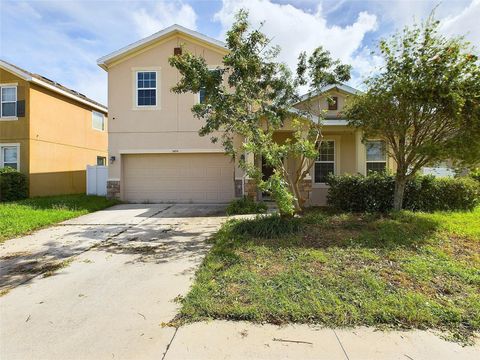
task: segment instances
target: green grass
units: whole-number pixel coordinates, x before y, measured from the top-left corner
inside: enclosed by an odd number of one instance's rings
[[[337,214],[314,210],[303,217],[296,233],[285,231],[287,235],[271,237],[271,225],[278,221],[263,217],[253,220],[231,221],[224,225],[214,238],[214,245],[197,273],[194,286],[182,302],[182,309],[177,321],[186,322],[207,319],[229,319],[276,323],[294,322],[319,324],[335,327],[363,325],[381,327],[436,329],[448,331],[458,339],[466,340],[480,330],[480,207],[472,212],[435,213],[431,214],[406,212],[382,215]],[[284,228],[290,230],[298,227],[290,224]]]
[[[112,200],[108,200],[103,197],[80,195],[71,195],[44,197],[33,198],[14,202],[0,203],[0,242],[10,238],[26,234],[34,230],[56,223],[108,207],[114,205],[119,202]]]

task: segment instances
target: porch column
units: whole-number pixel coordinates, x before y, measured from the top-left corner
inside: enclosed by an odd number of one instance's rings
[[[244,177],[244,195],[255,200],[257,200],[257,188],[255,183],[253,179],[251,179],[245,172]],[[255,163],[255,157],[253,153],[246,152],[245,155],[245,162],[249,165],[254,165]]]
[[[356,156],[356,168],[357,172],[363,175],[366,175],[366,153],[365,146],[362,142],[362,139],[363,133],[361,130],[357,130],[355,133]]]

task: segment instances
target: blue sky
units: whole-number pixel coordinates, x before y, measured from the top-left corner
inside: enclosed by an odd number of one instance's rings
[[[371,53],[379,39],[412,22],[427,17],[439,1],[420,0],[414,1],[312,0],[234,0],[212,1],[207,0],[137,1],[86,0],[82,1],[16,1],[0,0],[0,57],[29,71],[38,73],[71,88],[75,89],[100,102],[107,104],[107,75],[95,64],[98,58],[173,24],[178,23],[223,41],[224,32],[231,26],[235,12],[242,7],[250,10],[252,24],[258,24],[265,19],[264,31],[282,47],[281,60],[293,66],[300,50],[311,50],[320,45],[325,46],[336,57],[353,65],[353,75],[350,85],[360,87],[362,79],[382,63],[380,59]],[[480,0],[444,0],[436,10],[437,17],[442,21],[442,31],[448,34],[466,34],[467,38],[478,47],[480,43]]]

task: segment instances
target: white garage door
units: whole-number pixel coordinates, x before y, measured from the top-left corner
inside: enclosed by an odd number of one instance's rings
[[[206,203],[229,202],[234,196],[234,167],[229,157],[223,154],[141,154],[137,155],[123,155],[123,174],[124,190],[123,194],[124,200],[134,202],[168,202],[191,203]]]

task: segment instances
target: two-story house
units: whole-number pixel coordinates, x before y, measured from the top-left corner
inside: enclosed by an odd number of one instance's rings
[[[98,64],[108,72],[108,92],[110,117],[109,134],[109,154],[111,161],[107,188],[109,196],[132,202],[191,202],[195,203],[226,202],[246,194],[259,198],[263,195],[257,191],[241,169],[226,156],[220,144],[213,144],[208,137],[200,137],[197,133],[203,123],[192,116],[191,109],[196,102],[201,101],[201,94],[176,94],[170,91],[180,78],[178,72],[168,64],[168,58],[182,50],[203,56],[209,65],[214,68],[222,63],[222,58],[228,51],[224,43],[178,25],[174,25],[99,59]],[[360,173],[364,174],[369,170],[378,170],[392,167],[392,162],[388,161],[384,141],[373,139],[364,145],[361,132],[347,126],[347,120],[340,117],[341,111],[347,98],[356,94],[357,90],[345,85],[326,87],[321,94],[307,94],[296,107],[300,109],[308,103],[316,103],[315,108],[327,111],[327,118],[324,122],[323,133],[324,137],[318,158],[305,185],[310,194],[310,205],[324,205],[326,201],[327,186],[325,182],[327,174]],[[292,130],[287,126],[275,135],[279,143],[292,135]],[[268,169],[261,160],[247,154],[247,160],[257,163],[268,176]],[[288,168],[294,169],[295,159],[285,159]],[[334,103],[328,103],[325,97],[327,93],[335,99]]]
[[[0,60],[0,167],[8,166],[14,168],[27,175],[29,179],[29,196],[39,196],[78,193],[84,193],[86,189],[86,165],[107,165],[107,108],[79,93],[40,75],[31,73],[12,64]]]

